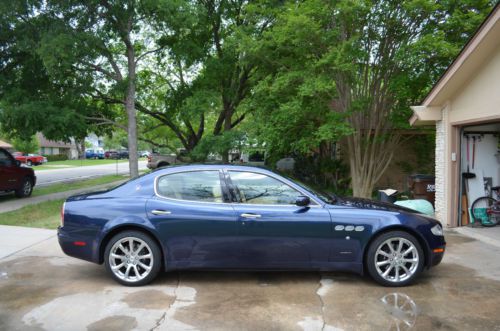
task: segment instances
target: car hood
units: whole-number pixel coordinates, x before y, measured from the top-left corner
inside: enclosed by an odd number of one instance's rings
[[[395,212],[404,212],[408,213],[421,214],[420,212],[412,209],[400,206],[390,203],[377,201],[369,199],[358,198],[352,197],[343,197],[341,198],[337,198],[334,205],[346,206],[355,208],[364,209],[381,210]]]

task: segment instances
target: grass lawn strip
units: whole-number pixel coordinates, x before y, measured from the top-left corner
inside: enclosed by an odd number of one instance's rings
[[[96,159],[98,160],[90,159],[83,160],[74,160],[56,161],[48,162],[42,165],[33,167],[33,169],[38,171],[41,170],[49,170],[62,169],[86,166],[102,165],[109,164],[116,164],[117,160],[109,159]],[[118,160],[119,163],[129,162],[126,159]]]
[[[50,229],[56,229],[60,224],[60,212],[64,199],[56,200],[48,201],[33,205],[29,205],[17,210],[0,214],[0,225],[8,225],[30,227]]]

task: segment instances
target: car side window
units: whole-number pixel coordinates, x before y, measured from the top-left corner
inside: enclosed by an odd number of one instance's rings
[[[4,151],[0,150],[0,166],[7,167],[12,166],[13,164],[12,158]]]
[[[219,173],[220,172],[211,170],[209,171],[193,171],[177,173],[165,175],[159,178],[157,184],[157,191],[160,196],[173,199],[204,202],[212,202],[223,203],[223,198]]]
[[[290,205],[295,205],[297,197],[303,195],[303,194],[286,184],[278,180],[266,175],[256,173],[239,171],[229,171],[231,180],[238,190],[240,195],[241,202],[249,204]]]

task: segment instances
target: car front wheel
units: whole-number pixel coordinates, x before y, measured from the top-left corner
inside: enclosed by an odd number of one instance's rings
[[[27,163],[28,166],[32,166],[32,161],[30,160],[28,160]]]
[[[409,233],[401,231],[392,231],[383,234],[376,238],[370,245],[366,258],[366,266],[371,277],[379,283],[385,286],[399,287],[408,285],[413,282],[418,275],[422,271],[424,264],[424,253],[417,239]]]
[[[21,187],[15,191],[15,195],[20,198],[22,198],[30,196],[33,190],[33,186],[32,181],[30,178],[24,178]]]
[[[139,231],[124,231],[114,236],[107,245],[105,251],[105,262],[106,268],[115,280],[121,284],[128,286],[141,286],[149,283],[156,278],[161,268],[162,262],[162,255],[157,243],[149,236]]]

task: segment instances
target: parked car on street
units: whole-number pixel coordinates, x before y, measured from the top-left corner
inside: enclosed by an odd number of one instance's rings
[[[20,161],[15,159],[7,150],[0,148],[0,192],[5,193],[10,192],[14,192],[16,196],[21,198],[30,196],[36,183],[36,177],[32,168],[22,166]]]
[[[104,151],[101,149],[88,149],[85,151],[85,155],[86,159],[104,159]]]
[[[14,152],[13,154],[14,158],[24,164],[25,164],[29,166],[35,165],[40,165],[47,161],[48,160],[44,157],[40,155],[32,154],[28,154],[21,152]]]
[[[171,165],[175,164],[179,161],[178,160],[176,155],[168,155],[156,154],[152,153],[147,156],[147,167],[150,169],[154,169]]]
[[[128,150],[122,150],[118,151],[118,158],[121,159],[127,159],[129,158],[129,154]]]
[[[67,255],[105,265],[111,276],[119,283],[132,286],[144,285],[152,281],[162,269],[169,271],[182,269],[295,270],[338,270],[370,274],[374,280],[385,286],[402,286],[410,284],[423,270],[439,264],[442,259],[446,245],[441,224],[435,219],[403,207],[364,199],[341,198],[314,190],[262,168],[228,165],[189,165],[164,168],[139,177],[111,190],[74,196],[66,200],[62,210],[62,223],[58,230],[59,244]]]

